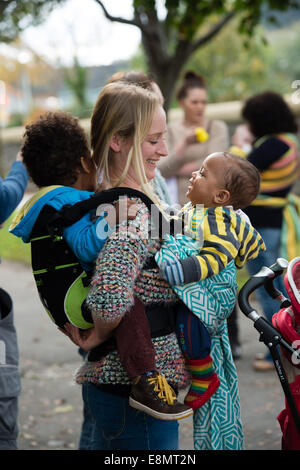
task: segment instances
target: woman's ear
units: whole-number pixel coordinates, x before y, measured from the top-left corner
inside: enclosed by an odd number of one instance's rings
[[[230,200],[230,193],[228,190],[222,189],[223,190],[218,190],[215,194],[213,199],[216,204],[222,206],[228,205],[228,204]]]
[[[117,153],[120,152],[122,145],[122,138],[118,133],[114,134],[112,138],[110,143],[110,147],[113,151]]]

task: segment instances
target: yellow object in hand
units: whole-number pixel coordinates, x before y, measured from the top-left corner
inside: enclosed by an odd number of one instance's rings
[[[209,139],[209,135],[206,130],[202,127],[198,127],[196,128],[195,129],[195,134],[197,141],[202,142],[204,142],[208,140]]]
[[[237,146],[236,147],[235,145],[230,147],[229,152],[236,155],[245,158],[247,154],[241,147]]]

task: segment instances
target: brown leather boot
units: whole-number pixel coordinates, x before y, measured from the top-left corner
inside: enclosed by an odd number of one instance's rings
[[[177,420],[185,418],[191,415],[193,411],[190,407],[177,401],[175,393],[166,380],[164,376],[162,376],[157,373],[154,373],[148,376],[144,375],[134,378],[129,399],[129,403],[132,407],[144,412],[157,419],[164,420]]]

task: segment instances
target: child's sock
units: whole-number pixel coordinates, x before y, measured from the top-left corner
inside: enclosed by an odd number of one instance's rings
[[[208,356],[202,359],[196,359],[194,360],[188,359],[186,363],[187,368],[190,372],[192,381],[189,391],[185,399],[184,403],[194,409],[196,409],[200,407],[212,396],[219,386],[220,382],[215,371],[214,370],[211,358],[209,354]]]

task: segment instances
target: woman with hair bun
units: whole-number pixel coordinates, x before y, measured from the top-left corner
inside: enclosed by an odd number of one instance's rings
[[[169,156],[160,162],[159,169],[164,177],[170,179],[169,184],[173,189],[175,184],[175,193],[173,190],[173,203],[178,203],[183,206],[188,201],[185,195],[187,181],[192,173],[200,168],[203,161],[206,156],[217,151],[226,151],[229,146],[229,135],[227,126],[224,122],[217,120],[210,120],[205,116],[205,112],[207,101],[207,89],[203,77],[192,71],[187,71],[183,77],[183,81],[179,87],[176,96],[179,104],[183,111],[183,120],[168,123],[168,142]]]

